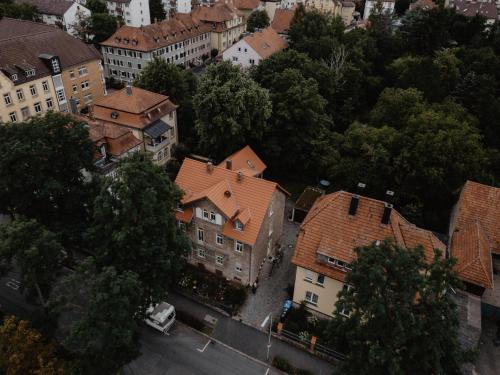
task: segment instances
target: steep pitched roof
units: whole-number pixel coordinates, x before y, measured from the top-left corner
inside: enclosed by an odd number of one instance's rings
[[[356,259],[355,248],[369,245],[378,240],[392,239],[399,245],[406,248],[411,248],[421,244],[423,248],[426,261],[430,262],[434,257],[434,249],[440,249],[444,256],[445,246],[432,232],[417,227],[409,222],[395,210],[391,210],[389,223],[385,225],[380,222],[384,211],[384,202],[379,200],[360,196],[358,206],[355,215],[349,215],[349,207],[353,194],[343,191],[338,191],[318,199],[306,217],[301,227],[292,260],[294,264],[342,281],[345,277],[345,272],[317,261],[318,254],[336,259],[349,264]]]
[[[276,9],[273,20],[272,19],[271,27],[278,33],[282,34],[287,33],[294,15],[295,11],[291,9]]]
[[[127,92],[127,88],[124,88],[100,99],[94,104],[96,105],[135,114],[139,114],[169,99],[168,96],[166,96],[136,87],[131,87],[131,96]]]
[[[209,199],[228,219],[223,228],[223,234],[227,236],[253,246],[256,241],[269,206],[276,190],[286,193],[278,184],[262,179],[240,174],[236,171],[217,166],[209,165],[186,157],[181,167],[175,182],[185,193],[181,203],[188,209],[194,201],[205,198]],[[243,231],[234,229],[234,222],[236,218],[246,222]]]
[[[243,39],[252,49],[256,51],[261,58],[266,58],[275,53],[283,50],[289,46],[284,39],[271,27],[264,28],[266,29],[256,31],[249,35],[244,37]]]
[[[486,288],[492,288],[491,253],[500,254],[500,188],[481,184],[471,181],[467,181],[462,190],[456,206],[456,212],[450,224],[451,239],[450,248],[451,256],[457,259],[457,272],[461,279]]]
[[[236,8],[242,10],[254,10],[258,8],[260,4],[260,0],[234,0],[233,3]]]
[[[36,6],[40,14],[45,14],[52,15],[63,16],[66,12],[74,3],[74,1],[64,0],[16,0],[15,3],[18,4],[23,4],[25,3],[31,5]]]
[[[263,173],[267,167],[261,159],[257,155],[250,146],[247,145],[242,149],[236,152],[228,157],[217,166],[222,167],[226,167],[226,162],[231,161],[232,166],[232,170],[236,171],[240,171],[244,174],[248,176],[257,176]]]
[[[89,127],[89,137],[97,146],[106,145],[106,152],[113,156],[119,157],[131,149],[140,145],[142,141],[135,137],[132,132],[121,127],[110,124],[102,123],[88,119],[89,118],[78,117],[78,119],[86,122]]]

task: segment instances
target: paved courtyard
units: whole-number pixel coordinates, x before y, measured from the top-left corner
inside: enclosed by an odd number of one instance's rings
[[[283,259],[279,267],[275,266],[272,275],[269,276],[271,265],[270,261],[265,263],[259,277],[259,285],[255,295],[250,292],[246,302],[242,307],[239,314],[236,318],[241,320],[246,323],[259,328],[270,312],[275,316],[280,313],[283,303],[288,298],[287,287],[289,284],[293,285],[295,276],[295,267],[290,261],[294,250],[297,234],[299,229],[299,225],[288,221],[287,217],[289,211],[293,206],[292,200],[287,200],[285,208],[285,215],[282,242],[284,253]]]
[[[500,374],[500,346],[494,346],[493,342],[496,332],[496,328],[495,321],[491,318],[483,318],[482,323],[482,332],[479,347],[479,354],[476,363],[475,370],[475,374],[482,375],[496,375]]]

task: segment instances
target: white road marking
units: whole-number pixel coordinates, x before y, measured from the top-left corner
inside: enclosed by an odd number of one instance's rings
[[[270,317],[270,314],[266,316],[266,317],[261,324],[261,328],[264,328],[267,324],[268,321]]]
[[[12,289],[14,290],[18,290],[20,288],[21,282],[15,279],[11,278],[10,281],[7,282],[6,285],[7,286]]]
[[[266,370],[265,375],[269,375],[268,374],[270,370],[270,368],[266,368],[268,369]]]
[[[207,346],[210,344],[211,340],[209,340],[202,349],[197,348],[198,351],[202,353],[206,350]]]

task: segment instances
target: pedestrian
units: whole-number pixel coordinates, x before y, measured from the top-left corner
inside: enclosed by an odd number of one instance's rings
[[[252,285],[252,293],[255,294],[256,294],[257,286],[257,281],[255,281]]]

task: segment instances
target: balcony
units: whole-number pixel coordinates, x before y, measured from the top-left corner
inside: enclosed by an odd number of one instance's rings
[[[167,145],[171,142],[170,141],[168,137],[162,137],[163,139],[158,142],[158,138],[156,139],[152,139],[151,138],[149,142],[146,142],[145,147],[146,151],[150,152],[155,153],[162,149]]]

